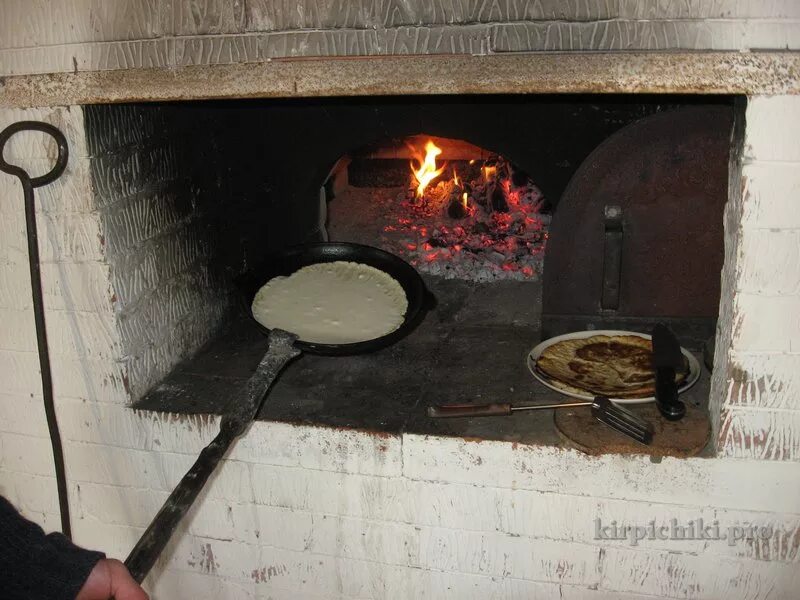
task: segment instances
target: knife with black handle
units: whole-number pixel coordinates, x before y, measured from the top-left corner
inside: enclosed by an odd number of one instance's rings
[[[678,399],[678,387],[676,381],[676,373],[684,370],[685,364],[683,355],[678,340],[666,325],[659,323],[654,328],[652,332],[653,360],[653,366],[655,373],[655,396],[657,405],[660,412],[667,420],[674,421],[680,420],[686,413],[685,403]]]

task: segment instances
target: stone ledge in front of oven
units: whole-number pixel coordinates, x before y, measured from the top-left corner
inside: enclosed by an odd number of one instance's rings
[[[550,410],[517,413],[510,417],[484,417],[431,420],[426,414],[427,405],[463,402],[555,403],[567,399],[537,382],[530,374],[524,360],[530,349],[540,341],[538,302],[524,302],[526,293],[538,298],[539,284],[508,282],[481,287],[461,281],[425,278],[439,302],[412,333],[391,347],[373,353],[343,357],[329,357],[304,354],[285,368],[266,398],[257,419],[396,434],[413,433],[516,442],[525,444],[557,446],[562,444]],[[236,399],[267,348],[266,337],[247,316],[237,317],[199,352],[177,365],[170,374],[134,405],[135,409],[184,414],[222,414],[228,402]],[[704,371],[699,382],[684,397],[685,401],[706,406],[709,389],[709,374]]]

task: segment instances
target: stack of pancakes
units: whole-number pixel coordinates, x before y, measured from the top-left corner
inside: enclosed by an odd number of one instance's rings
[[[609,336],[597,335],[587,338],[563,340],[551,345],[544,350],[536,361],[536,371],[555,387],[570,393],[582,395],[603,395],[611,398],[630,399],[652,397],[655,392],[655,376],[652,358],[652,341],[648,339],[632,335]],[[687,378],[688,364],[676,373],[676,381],[679,385]]]

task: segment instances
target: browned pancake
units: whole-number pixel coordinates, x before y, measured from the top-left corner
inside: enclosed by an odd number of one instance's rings
[[[586,338],[560,341],[546,348],[537,360],[535,368],[555,386],[566,391],[608,396],[614,398],[640,398],[652,396],[655,392],[655,379],[652,363],[652,345],[651,340],[632,335],[615,336],[597,335]],[[678,383],[685,379],[685,371],[675,375]]]

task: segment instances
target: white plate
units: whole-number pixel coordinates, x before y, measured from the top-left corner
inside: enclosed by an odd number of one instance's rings
[[[536,361],[545,349],[558,342],[566,340],[583,339],[598,335],[615,336],[633,335],[649,340],[652,336],[636,332],[615,330],[587,330],[554,337],[542,342],[532,349],[526,359],[526,363],[531,373],[537,380],[550,389],[574,398],[588,400],[594,400],[592,395],[570,392],[559,388],[551,384],[536,371]],[[697,382],[700,374],[700,366],[695,356],[685,349],[681,348],[682,353],[688,360],[689,372],[683,383],[678,386],[678,394],[684,392]],[[609,398],[614,401],[621,404],[634,404],[652,402],[656,400],[652,396],[639,398]]]

